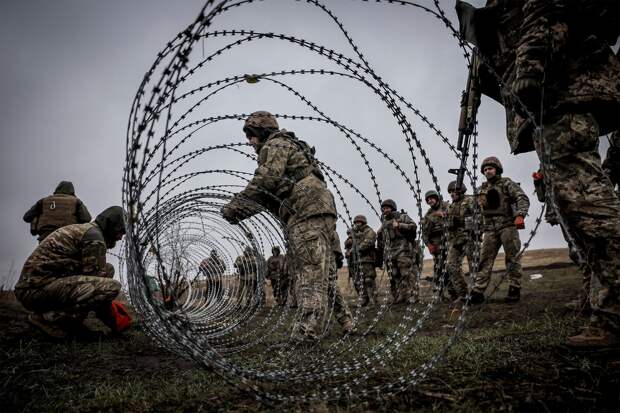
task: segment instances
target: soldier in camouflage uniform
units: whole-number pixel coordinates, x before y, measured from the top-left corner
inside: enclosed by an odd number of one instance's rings
[[[28,319],[30,323],[53,337],[63,337],[74,328],[79,327],[90,311],[95,311],[97,317],[109,326],[115,325],[110,318],[110,308],[112,300],[117,296],[120,290],[120,283],[112,279],[115,270],[106,260],[106,248],[113,248],[125,233],[123,209],[119,207],[110,207],[97,216],[94,222],[90,223],[67,225],[55,231],[41,242],[24,264],[19,280],[15,288],[15,296],[25,308],[33,312]]]
[[[445,251],[442,241],[444,235],[445,225],[445,218],[447,213],[448,205],[447,201],[441,201],[438,192],[431,190],[425,193],[425,200],[429,207],[422,221],[422,238],[433,257],[434,265],[433,278],[435,287],[435,292],[439,293],[440,297],[443,296],[443,290],[446,286],[453,300],[457,297],[455,290],[452,286],[446,270],[441,274],[440,263],[445,262],[447,250]]]
[[[209,257],[205,259],[200,263],[199,270],[207,282],[207,292],[209,296],[216,300],[220,300],[223,295],[222,277],[226,269],[226,265],[215,249],[214,248],[211,252]]]
[[[272,256],[267,261],[267,271],[266,278],[270,280],[272,288],[274,299],[277,305],[282,306],[286,305],[288,283],[286,283],[284,271],[285,271],[285,257],[280,254],[280,249],[277,245],[272,248]]]
[[[478,190],[479,202],[483,219],[483,239],[479,267],[471,297],[472,304],[478,304],[484,302],[484,293],[490,281],[494,262],[499,250],[503,245],[505,256],[506,270],[509,282],[509,290],[505,302],[516,302],[520,300],[521,281],[522,273],[519,255],[521,244],[517,229],[525,229],[524,218],[527,214],[529,209],[529,199],[519,185],[508,178],[502,176],[503,166],[497,157],[488,157],[482,162],[481,169],[487,179]]]
[[[295,338],[301,340],[317,338],[321,330],[320,325],[325,322],[328,311],[328,289],[330,268],[335,258],[333,254],[337,215],[333,196],[326,186],[322,173],[318,167],[311,147],[305,142],[297,138],[293,132],[280,129],[274,116],[267,112],[261,111],[251,114],[245,121],[244,132],[258,154],[258,167],[251,182],[226,205],[222,209],[222,216],[233,225],[266,209],[279,218],[283,225],[290,244],[289,253],[293,254],[299,304],[301,308],[300,317],[293,329]],[[351,321],[343,319],[342,327],[350,331]]]
[[[396,203],[390,199],[386,199],[381,204],[383,219],[382,225],[378,232],[377,239],[377,253],[382,255],[390,277],[390,289],[394,304],[418,302],[418,283],[419,274],[415,273],[416,267],[414,260],[416,253],[416,239],[417,225],[404,211],[398,212]]]
[[[589,326],[579,335],[568,340],[570,346],[603,347],[620,343],[620,202],[614,193],[611,183],[603,171],[597,149],[599,136],[618,130],[620,107],[620,61],[611,48],[617,41],[620,30],[617,0],[590,1],[586,0],[490,0],[484,8],[476,9],[462,2],[457,3],[462,32],[468,40],[477,45],[484,63],[480,68],[480,91],[503,104],[506,110],[508,140],[514,154],[536,150],[543,167],[546,181],[551,185],[550,192],[561,222],[566,224],[566,230],[603,286]],[[533,128],[534,120],[543,120],[538,130]],[[502,85],[491,75],[494,71],[502,81]]]
[[[259,258],[252,247],[249,246],[245,248],[244,253],[236,258],[234,265],[239,275],[239,284],[237,292],[237,298],[240,305],[249,305],[256,301],[254,297],[258,289],[258,273],[260,265]],[[264,290],[262,287],[258,293],[258,299],[262,304],[263,300]]]
[[[88,210],[81,200],[75,196],[74,185],[68,181],[61,181],[56,188],[53,195],[41,199],[36,203],[24,214],[23,219],[25,222],[30,223],[32,235],[38,235],[38,241],[41,242],[50,234],[57,229],[64,226],[79,223],[86,223],[91,220],[91,216]]]
[[[355,257],[354,260],[359,264],[354,269],[354,281],[358,294],[362,299],[360,306],[367,306],[371,300],[376,304],[377,302],[376,281],[375,260],[375,253],[376,233],[367,223],[367,218],[363,215],[359,215],[354,218],[354,224],[352,234],[352,240],[353,242],[351,254]]]
[[[472,269],[474,245],[473,217],[475,207],[473,198],[465,195],[467,188],[463,185],[457,189],[457,181],[452,181],[447,188],[453,202],[448,206],[447,217],[448,242],[447,265],[447,271],[449,280],[449,285],[453,290],[452,295],[462,299],[466,296],[467,290],[467,282],[462,273],[462,266],[464,257],[467,256],[470,273]]]
[[[288,300],[289,302],[289,308],[298,308],[298,303],[296,289],[296,281],[297,279],[294,270],[293,257],[290,253],[285,254],[284,267],[284,280],[283,289],[285,294],[284,301],[285,305]]]

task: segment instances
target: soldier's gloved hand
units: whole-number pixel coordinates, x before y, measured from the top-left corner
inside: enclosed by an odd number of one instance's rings
[[[337,270],[343,267],[344,262],[343,258],[344,258],[342,253],[336,252],[335,253],[335,257]]]
[[[525,229],[525,224],[524,217],[519,215],[515,218],[514,223],[517,229]]]
[[[229,205],[225,205],[225,206],[221,208],[221,212],[224,219],[230,223],[234,225],[238,224],[239,220],[235,211],[234,208],[230,207]]]
[[[541,86],[539,81],[532,77],[523,77],[514,81],[512,91],[519,99],[526,109],[535,115],[541,112]],[[523,109],[518,102],[515,106],[516,112],[525,114]]]
[[[429,252],[433,255],[437,255],[439,248],[436,244],[429,244],[428,246]]]

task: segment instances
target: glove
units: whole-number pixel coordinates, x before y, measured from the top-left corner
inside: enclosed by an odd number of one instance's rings
[[[517,229],[525,229],[525,222],[523,217],[519,215],[515,218],[514,223]]]
[[[122,303],[116,300],[113,300],[110,305],[109,316],[109,326],[114,332],[118,333],[122,332],[126,330],[130,327],[132,322],[132,318]]]
[[[343,258],[344,258],[342,253],[336,252],[335,253],[335,257],[337,270],[343,267],[344,262]]]
[[[225,205],[225,206],[221,208],[221,211],[223,218],[231,224],[235,225],[239,223],[239,220],[236,213],[234,209],[228,205]]]
[[[429,244],[428,246],[429,252],[433,255],[437,255],[439,248],[437,245],[433,244]]]

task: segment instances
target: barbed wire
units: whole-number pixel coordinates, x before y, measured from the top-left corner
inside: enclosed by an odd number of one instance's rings
[[[233,87],[253,87],[257,83],[278,88],[309,110],[309,114],[273,113],[278,120],[301,126],[311,124],[329,128],[351,148],[346,156],[359,158],[358,174],[350,176],[323,158],[320,148],[314,155],[339,208],[338,221],[350,229],[353,209],[364,205],[379,221],[381,201],[394,189],[394,177],[401,180],[408,193],[400,198],[414,200],[417,220],[422,221],[421,174],[429,177],[442,202],[440,183],[429,154],[409,119],[416,118],[444,149],[442,162],[450,155],[457,163],[461,157],[453,143],[428,116],[377,73],[337,16],[322,1],[290,2],[317,8],[336,26],[353,52],[352,56],[295,35],[241,29],[209,31],[212,25],[229,11],[265,1],[207,1],[196,20],[167,44],[143,78],[131,107],[127,132],[126,155],[123,183],[123,204],[129,214],[121,274],[132,304],[143,319],[145,330],[161,345],[178,354],[209,367],[229,383],[249,391],[263,401],[301,401],[390,397],[420,382],[441,361],[463,331],[470,310],[466,300],[462,303],[451,334],[434,354],[397,377],[381,382],[377,380],[403,357],[440,303],[443,286],[404,308],[399,322],[378,341],[373,333],[382,322],[397,313],[386,295],[374,312],[360,305],[353,308],[354,333],[335,337],[338,328],[330,321],[335,312],[335,294],[330,294],[319,341],[309,345],[291,340],[291,327],[301,318],[301,305],[268,306],[265,299],[266,265],[264,258],[274,245],[286,252],[286,259],[294,268],[297,254],[290,241],[287,229],[271,209],[247,199],[242,204],[253,216],[234,226],[222,219],[220,209],[251,181],[253,173],[235,168],[257,162],[257,157],[243,141],[204,145],[211,127],[235,122],[235,135],[248,114],[240,113],[213,115],[209,105],[214,97],[229,93]],[[392,116],[401,137],[402,148],[387,150],[380,138],[365,135],[335,117],[287,79],[312,77],[336,79],[362,87]],[[250,74],[246,73],[213,80],[206,69],[235,49],[265,41],[282,41],[339,68],[297,68]],[[431,7],[409,1],[376,0],[380,4],[409,7],[439,20],[456,40],[467,64],[471,65],[471,48],[460,36],[436,0]],[[480,259],[481,213],[476,203],[474,214],[473,268],[467,279],[471,288]],[[474,130],[470,166],[467,177],[477,197],[478,136]],[[196,44],[216,39],[232,39],[206,56],[195,51]],[[446,278],[446,254],[439,256],[436,269],[438,279]],[[521,253],[531,244],[545,211],[543,207]],[[287,209],[277,196],[264,191],[266,202]],[[366,177],[374,194],[368,195],[360,182]],[[211,166],[228,157],[232,159],[226,168]],[[440,239],[443,252],[448,248],[447,230]],[[404,152],[410,165],[404,166],[397,160]],[[389,254],[385,271],[389,278],[392,273]],[[335,288],[336,274],[332,271],[331,288]],[[383,182],[391,182],[386,191],[381,189]]]

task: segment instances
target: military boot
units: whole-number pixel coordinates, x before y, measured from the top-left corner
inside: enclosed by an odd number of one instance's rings
[[[567,346],[575,348],[592,349],[600,349],[616,347],[620,346],[620,336],[612,332],[602,328],[592,327],[586,327],[580,334],[568,338],[566,342]]]
[[[62,339],[66,338],[68,334],[66,330],[58,323],[46,320],[43,315],[39,314],[30,314],[27,319],[28,323],[37,328],[48,336],[52,338],[58,339]]]
[[[480,292],[473,290],[475,291],[471,291],[470,297],[468,301],[469,304],[475,305],[482,304],[485,300],[484,294]]]
[[[509,289],[508,294],[505,299],[505,302],[510,303],[515,303],[519,301],[520,301],[520,288],[514,286],[510,286]]]

